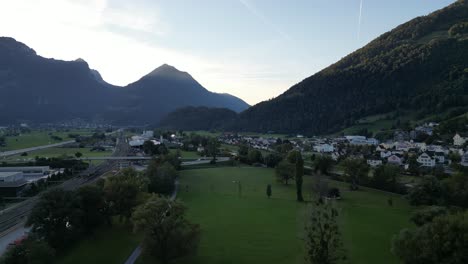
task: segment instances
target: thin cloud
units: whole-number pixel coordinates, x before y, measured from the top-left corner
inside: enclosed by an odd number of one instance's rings
[[[288,34],[283,31],[275,24],[259,11],[255,6],[250,0],[239,0],[239,1],[249,12],[260,20],[266,25],[270,27],[276,31],[281,37],[287,40],[291,40],[291,38]]]

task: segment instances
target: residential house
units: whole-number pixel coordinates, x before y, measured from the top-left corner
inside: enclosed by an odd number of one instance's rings
[[[437,163],[444,163],[445,161],[445,153],[441,151],[437,151],[435,152],[434,153],[434,158],[435,158]]]
[[[387,158],[391,156],[392,154],[392,152],[390,151],[383,151],[381,152],[380,153],[380,157],[383,158]]]
[[[358,137],[354,137],[356,138],[352,138],[349,142],[351,143],[349,144],[356,145],[367,145],[368,143],[366,138],[364,137],[362,138]]]
[[[367,164],[372,167],[377,167],[381,165],[382,165],[382,160],[377,158],[370,158],[368,159],[367,160]]]
[[[409,133],[408,132],[399,130],[400,131],[395,131],[394,134],[394,141],[400,142],[401,141],[405,141],[410,139]]]
[[[468,139],[464,137],[463,137],[459,134],[457,132],[453,138],[453,145],[456,146],[462,146],[466,143]]]
[[[418,157],[417,162],[422,165],[420,166],[429,167],[434,167],[436,163],[436,159],[429,153],[428,152],[424,152]]]
[[[386,151],[386,147],[382,144],[381,144],[376,147],[376,151],[379,152]]]
[[[204,152],[205,150],[206,149],[202,146],[200,144],[197,148],[197,152],[200,153]]]
[[[367,140],[367,144],[376,146],[377,145],[379,144],[379,140],[378,140],[374,138],[368,138]]]
[[[333,145],[327,144],[321,144],[313,147],[314,151],[323,153],[327,153],[334,152],[334,148]]]
[[[426,125],[416,127],[415,130],[418,133],[426,134],[430,136],[433,134],[433,126],[429,126],[428,124],[424,124]]]
[[[462,157],[461,164],[463,166],[468,167],[468,151],[466,151]]]
[[[402,163],[402,157],[399,155],[393,154],[387,158],[387,162],[390,164],[396,165],[400,166]]]
[[[427,146],[426,143],[422,142],[423,143],[414,143],[414,146],[419,149],[419,150],[423,152],[427,150]]]
[[[395,149],[398,151],[402,151],[407,152],[412,147],[410,143],[408,142],[400,142],[396,144]]]

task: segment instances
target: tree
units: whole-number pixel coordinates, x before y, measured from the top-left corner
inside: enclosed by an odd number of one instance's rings
[[[364,183],[368,178],[369,167],[365,162],[364,160],[360,159],[347,159],[344,163],[344,172],[345,176],[348,180],[349,181],[351,190],[356,190],[358,189],[358,185]]]
[[[76,152],[75,155],[76,158],[80,158],[84,155],[80,152]]]
[[[5,264],[46,264],[53,263],[55,255],[55,250],[50,247],[46,242],[42,241],[38,241],[28,238],[20,244],[12,247],[6,251],[0,260],[0,263]]]
[[[263,161],[262,153],[258,150],[254,149],[252,149],[248,151],[248,159],[251,164],[258,163],[262,163]]]
[[[410,156],[408,159],[408,172],[409,172],[414,175],[419,175],[419,166],[420,166],[417,160],[416,156]]]
[[[443,180],[442,184],[443,186],[445,199],[448,204],[458,206],[465,208],[468,208],[468,179],[467,175],[462,172],[458,172],[448,178]]]
[[[239,156],[247,156],[249,151],[249,146],[245,144],[241,144],[240,146],[239,144],[238,151]]]
[[[411,189],[408,194],[408,198],[411,205],[437,205],[442,203],[443,193],[442,186],[440,182],[436,177],[432,176],[425,176],[419,184]]]
[[[417,226],[421,226],[430,222],[437,217],[444,215],[448,213],[448,209],[446,207],[436,206],[428,206],[414,212],[411,217],[411,221],[417,225]]]
[[[216,158],[219,151],[220,144],[217,138],[210,138],[207,145],[206,152],[207,150],[207,155],[213,157],[213,161],[216,161]]]
[[[138,203],[138,197],[139,193],[147,190],[147,188],[145,180],[141,178],[135,170],[131,169],[124,169],[119,175],[108,177],[105,182],[103,191],[105,195],[106,201],[109,205],[110,210],[112,215],[119,215],[120,217],[129,218],[133,209]]]
[[[169,163],[165,162],[161,164],[158,160],[152,160],[146,171],[146,174],[149,180],[148,188],[150,192],[168,195],[172,194],[175,188],[175,180],[177,176],[177,172],[175,168]]]
[[[191,255],[195,253],[199,242],[200,230],[199,226],[191,223],[185,217],[186,208],[182,203],[164,198],[159,198],[152,196],[147,202],[139,206],[133,214],[132,219],[134,226],[134,232],[144,231],[143,245],[143,253],[151,256],[157,259],[160,263],[166,264],[175,259]]]
[[[398,236],[394,237],[392,244],[392,251],[403,263],[412,264],[436,264],[443,263],[460,264],[467,263],[468,257],[468,249],[467,251],[468,239],[468,212],[451,215],[445,215],[437,217],[430,222],[414,229],[403,229]]]
[[[168,149],[167,148],[164,144],[155,145],[153,142],[153,141],[148,140],[144,142],[142,147],[144,152],[148,155],[154,156],[157,155],[165,155],[169,153]]]
[[[169,153],[169,151],[165,144],[160,144],[157,146],[157,150],[156,154],[163,155],[165,155]]]
[[[302,193],[303,178],[304,170],[304,161],[303,161],[301,153],[298,151],[293,151],[289,153],[287,158],[290,163],[294,164],[295,168],[294,171],[294,175],[296,183],[296,195],[297,201],[301,202],[304,201]]]
[[[459,163],[461,161],[461,157],[458,153],[454,152],[452,152],[449,154],[449,158],[452,162],[453,163]]]
[[[288,141],[285,140],[281,145],[277,145],[274,149],[280,153],[285,154],[292,150],[293,149],[293,145]]]
[[[341,194],[339,189],[335,187],[328,189],[328,195],[327,193],[328,198],[341,198]]]
[[[293,164],[292,164],[286,160],[284,160],[279,163],[278,164],[275,169],[275,174],[278,181],[283,183],[283,184],[287,185],[289,180],[294,178],[294,172],[295,168]]]
[[[179,170],[181,167],[181,161],[177,153],[169,153],[167,154],[162,156],[160,160],[161,160],[161,163],[165,163],[166,162],[170,164],[177,170]]]
[[[272,194],[272,189],[271,184],[268,184],[266,189],[266,193],[268,197],[269,198],[270,198]]]
[[[346,258],[345,256],[341,239],[341,235],[337,221],[338,216],[338,212],[334,207],[329,204],[324,204],[320,202],[317,202],[311,211],[306,228],[306,246],[307,252],[306,259],[308,263],[315,264],[330,264],[339,263]]]
[[[398,190],[398,183],[397,178],[399,174],[399,168],[396,166],[389,164],[385,165],[382,165],[375,169],[374,175],[371,180],[371,184],[374,188],[395,192]]]
[[[333,160],[330,156],[324,155],[318,155],[320,156],[315,157],[313,161],[315,165],[315,172],[319,171],[323,174],[328,175],[333,164]]]
[[[265,163],[267,167],[272,168],[276,167],[278,163],[282,160],[282,157],[280,155],[273,153],[269,153],[269,154],[265,156]]]
[[[158,152],[158,148],[152,141],[148,140],[144,142],[142,147],[144,152],[148,155],[152,155],[151,156],[159,154]]]
[[[38,202],[30,214],[26,223],[27,226],[31,226],[32,233],[40,239],[44,240],[51,246],[56,249],[59,248],[63,248],[75,241],[82,231],[81,220],[83,214],[79,208],[71,192],[64,191],[63,189],[56,188],[48,191],[41,195]]]
[[[105,211],[104,206],[105,208],[104,195],[102,190],[98,186],[88,185],[79,188],[75,193],[75,199],[77,199],[77,203],[78,207],[81,211],[83,216],[81,225],[82,225],[85,233],[91,233],[94,229],[102,224],[106,220],[106,216],[103,212]]]

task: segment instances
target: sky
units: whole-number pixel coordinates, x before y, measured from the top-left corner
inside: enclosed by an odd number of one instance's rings
[[[278,96],[293,85],[333,63],[389,30],[417,16],[426,15],[455,1],[452,0],[242,0],[22,0],[0,0],[0,36],[12,37],[32,48],[43,57],[65,60],[85,59],[92,68],[98,70],[106,81],[112,84],[123,86],[133,82],[165,63],[188,72],[208,90],[220,93],[229,93],[241,98],[251,105]]]

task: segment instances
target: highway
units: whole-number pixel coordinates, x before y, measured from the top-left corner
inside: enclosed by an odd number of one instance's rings
[[[53,144],[45,145],[34,147],[22,149],[0,152],[0,158],[17,155],[27,152],[31,152],[40,150],[54,147],[58,147],[73,143],[75,143],[75,140],[69,140],[71,141],[66,141],[58,143]]]

